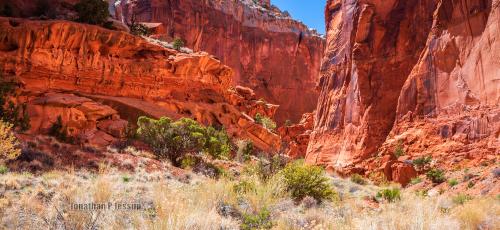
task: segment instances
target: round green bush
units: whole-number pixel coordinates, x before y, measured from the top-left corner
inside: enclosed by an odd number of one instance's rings
[[[333,190],[329,180],[325,175],[322,167],[305,165],[299,162],[294,162],[287,165],[281,172],[283,176],[285,184],[287,190],[295,200],[299,201],[308,196],[315,198],[319,202],[326,200],[333,200],[336,196],[336,192]]]

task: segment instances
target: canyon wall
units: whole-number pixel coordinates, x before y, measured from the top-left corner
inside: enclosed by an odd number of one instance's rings
[[[295,122],[299,121],[303,113],[315,110],[318,94],[315,89],[318,79],[321,60],[324,48],[324,39],[309,29],[303,24],[294,20],[277,9],[270,6],[270,1],[236,0],[227,1],[213,0],[135,0],[116,2],[117,17],[124,21],[130,21],[134,14],[137,21],[146,22],[162,23],[163,38],[168,41],[178,38],[185,40],[186,46],[196,51],[205,51],[216,56],[223,63],[232,68],[235,73],[235,83],[254,89],[257,95],[274,104],[280,105],[276,115],[276,120],[281,123],[288,119]]]
[[[395,149],[400,148],[405,155],[398,160],[402,160],[429,154],[444,164],[456,164],[466,159],[471,162],[498,160],[500,124],[500,40],[500,0],[397,0],[385,1],[329,0],[326,7],[327,41],[319,86],[321,90],[313,131],[307,152],[306,161],[315,164],[322,164],[341,172],[360,172],[382,166],[378,156],[394,154]]]
[[[3,76],[16,81],[21,87],[21,91],[14,99],[21,103],[27,104],[33,133],[46,132],[60,115],[67,121],[82,125],[74,125],[77,133],[85,132],[86,127],[95,127],[102,123],[102,129],[108,129],[111,120],[123,123],[119,118],[135,122],[138,116],[143,115],[154,117],[168,116],[173,118],[190,117],[206,125],[224,126],[230,134],[239,138],[251,139],[257,147],[270,152],[280,147],[280,137],[255,123],[251,116],[258,112],[272,117],[276,111],[277,106],[259,101],[251,90],[241,87],[233,87],[233,70],[206,53],[185,53],[161,46],[143,38],[122,32],[107,30],[100,27],[64,21],[35,21],[16,18],[0,18],[0,69]],[[95,113],[102,114],[94,117]]]

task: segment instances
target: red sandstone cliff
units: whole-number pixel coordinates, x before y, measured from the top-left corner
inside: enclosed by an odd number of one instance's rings
[[[396,166],[403,160],[423,155],[432,155],[440,165],[459,165],[496,162],[499,156],[500,112],[500,30],[500,1],[496,0],[399,0],[383,1],[329,0],[325,11],[327,24],[327,44],[321,72],[320,86],[321,90],[314,127],[306,158],[308,163],[325,164],[344,172],[360,172],[386,166],[386,174],[391,180],[397,173],[391,173],[391,165],[382,166],[377,156],[393,153],[397,145],[404,146],[405,156],[391,162]]]
[[[124,21],[129,20],[134,13],[137,17],[137,21],[162,23],[164,28],[166,40],[170,40],[177,37],[184,39],[188,48],[192,48],[196,51],[205,51],[214,55],[235,71],[235,83],[249,87],[255,90],[257,97],[261,97],[272,103],[280,105],[275,119],[281,123],[288,119],[298,122],[304,112],[312,112],[316,105],[318,94],[314,87],[317,83],[322,54],[324,49],[324,39],[315,34],[304,25],[286,16],[270,6],[269,0],[259,1],[261,5],[256,5],[253,0],[234,0],[230,1],[210,0],[170,0],[166,1],[148,0],[121,1],[116,10],[118,17],[123,16]]]
[[[176,118],[183,117],[191,117],[204,124],[223,125],[232,136],[251,139],[258,148],[269,152],[279,148],[280,138],[254,122],[250,116],[257,112],[272,116],[276,110],[276,106],[259,101],[251,90],[243,90],[237,87],[233,88],[233,71],[206,53],[183,53],[151,43],[144,39],[127,33],[108,30],[99,27],[64,21],[33,21],[21,19],[0,17],[0,66],[4,76],[11,77],[19,81],[22,86],[21,93],[15,98],[19,103],[27,103],[33,133],[46,132],[60,115],[69,135],[98,135],[97,139],[111,140],[112,136],[120,137],[127,120],[134,121],[139,115],[147,115],[153,117],[168,116]]]

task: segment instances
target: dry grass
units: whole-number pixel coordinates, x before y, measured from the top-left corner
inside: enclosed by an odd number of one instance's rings
[[[156,186],[154,194],[154,200],[156,217],[147,223],[148,229],[210,229],[233,228],[237,228],[238,224],[230,219],[224,218],[219,215],[216,208],[219,201],[223,200],[229,196],[228,191],[230,191],[227,184],[223,182],[219,182],[210,180],[204,184],[194,187],[183,185],[176,187],[170,187],[164,184]]]
[[[412,193],[403,191],[401,200],[391,203],[383,202],[379,204],[367,201],[369,194],[374,195],[378,188],[368,185],[355,191],[351,188],[358,185],[348,180],[336,178],[331,181],[338,188],[342,188],[343,197],[341,201],[316,203],[311,199],[305,199],[300,203],[295,203],[283,189],[283,184],[277,176],[264,183],[252,175],[244,175],[239,179],[251,182],[254,188],[246,192],[237,192],[234,188],[238,181],[226,179],[214,180],[193,176],[190,183],[183,183],[167,177],[168,172],[145,173],[142,169],[128,176],[130,180],[126,182],[122,181],[123,174],[104,165],[98,174],[86,172],[50,172],[37,176],[31,176],[27,174],[10,173],[0,176],[0,200],[1,228],[10,229],[91,229],[97,227],[103,229],[238,229],[242,219],[221,214],[219,210],[221,203],[229,206],[241,213],[256,213],[264,208],[270,211],[274,229],[449,229],[498,229],[499,223],[500,207],[498,199],[485,197],[471,200],[462,205],[453,203],[450,198],[444,196],[430,197],[417,196]],[[132,203],[137,202],[143,204],[141,210],[94,210],[88,211],[72,210],[69,204],[91,202]]]
[[[445,201],[440,198],[424,198],[411,194],[404,194],[401,201],[390,203],[385,203],[378,209],[364,213],[364,215],[355,218],[353,222],[356,229],[409,229],[407,230],[418,229],[461,229],[458,221],[454,219],[447,213],[448,201]]]
[[[500,229],[500,210],[499,199],[495,200],[491,198],[478,198],[467,202],[463,205],[459,206],[452,212],[452,216],[456,218],[460,223],[462,229]]]

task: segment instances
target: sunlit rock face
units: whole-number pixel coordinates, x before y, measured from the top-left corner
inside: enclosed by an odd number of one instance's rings
[[[0,57],[2,76],[19,82],[21,92],[14,98],[18,103],[27,104],[32,124],[32,133],[44,132],[61,116],[65,127],[71,127],[72,131],[66,130],[71,134],[76,136],[97,129],[104,132],[109,136],[121,137],[127,121],[136,121],[138,116],[145,115],[156,118],[167,116],[174,118],[190,117],[206,125],[224,126],[233,137],[251,139],[259,149],[272,152],[280,146],[280,137],[257,124],[250,116],[258,113],[272,117],[276,111],[277,106],[258,100],[250,89],[244,90],[239,87],[233,87],[233,71],[212,56],[202,52],[194,53],[184,53],[148,42],[148,40],[122,32],[107,30],[100,27],[64,21],[35,21],[16,18],[0,18]]]
[[[321,91],[317,109],[314,128],[308,148],[306,159],[309,163],[328,165],[336,170],[347,172],[371,170],[380,166],[376,157],[385,154],[392,154],[398,146],[402,146],[407,158],[422,155],[433,155],[440,164],[448,166],[460,162],[471,164],[498,158],[500,113],[500,40],[500,13],[498,0],[439,0],[397,0],[383,1],[329,0],[325,11],[327,26],[327,43],[320,76],[319,86]]]
[[[325,40],[302,24],[286,16],[277,9],[270,6],[270,0],[255,1],[251,0],[232,1],[204,0],[175,0],[169,1],[147,0],[134,0],[117,3],[120,20],[129,21],[135,15],[136,21],[162,23],[165,32],[159,36],[170,42],[173,38],[182,38],[185,42],[186,46],[196,51],[205,51],[215,56],[234,70],[235,83],[254,89],[258,97],[275,104],[281,105],[276,114],[276,120],[281,123],[287,120],[298,122],[303,113],[313,111],[316,106],[318,93],[315,89],[318,79]]]

